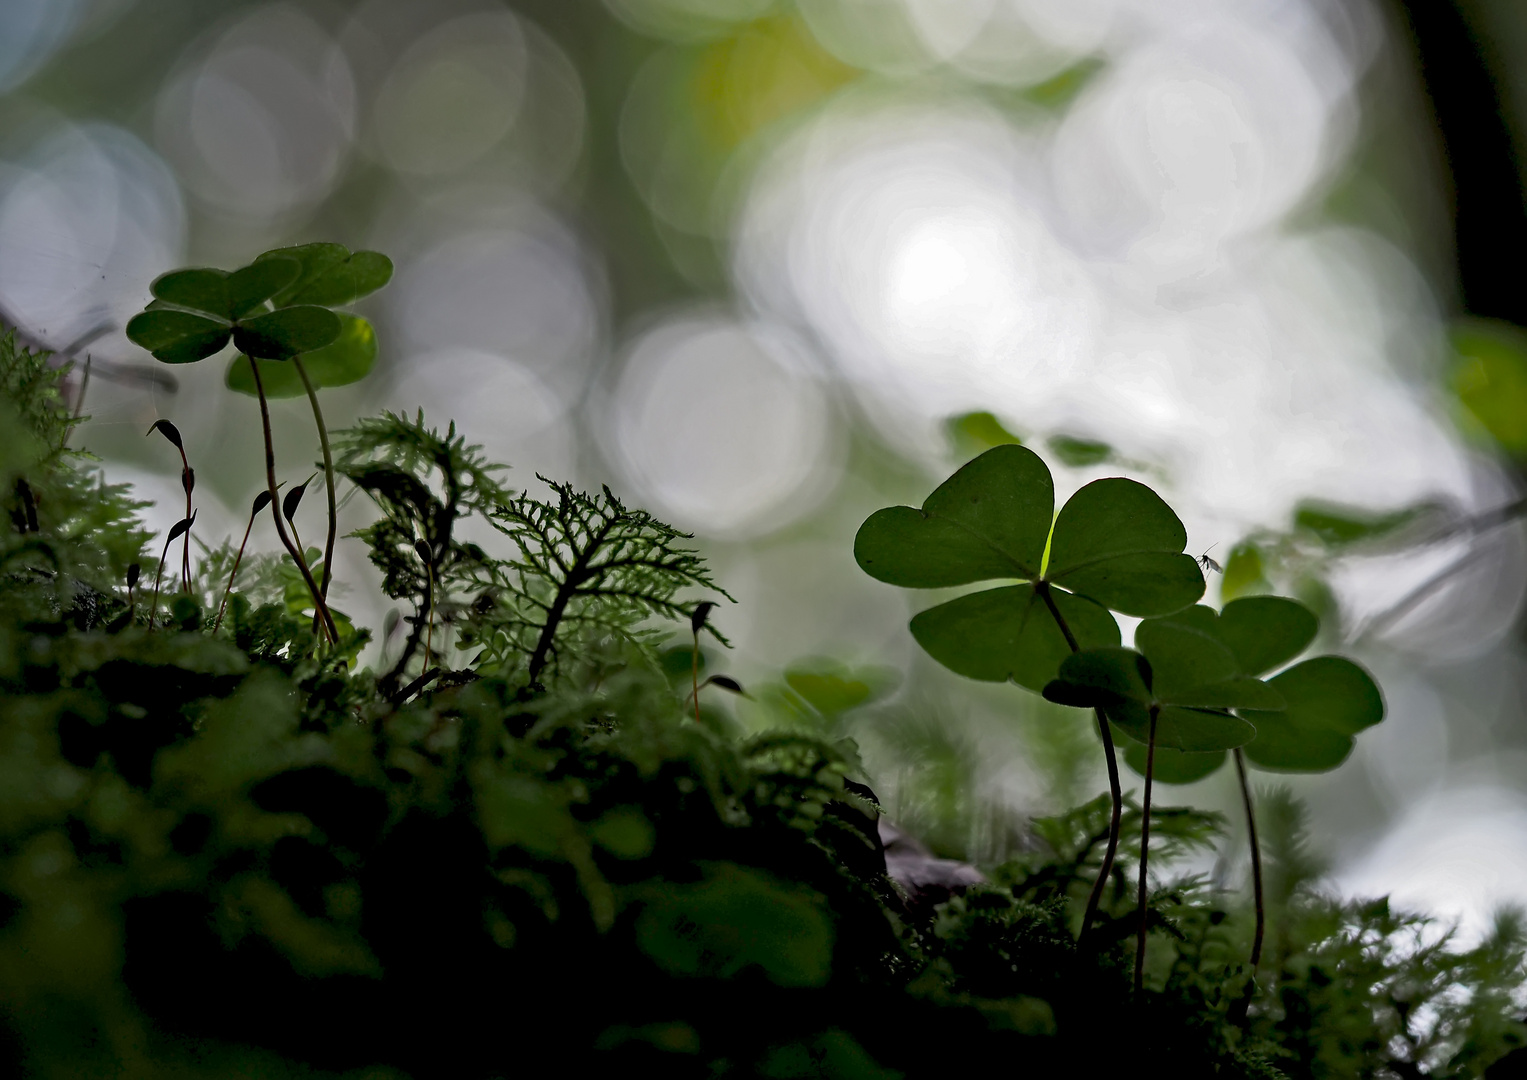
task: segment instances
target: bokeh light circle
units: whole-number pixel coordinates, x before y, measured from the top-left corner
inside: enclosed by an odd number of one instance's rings
[[[186,51],[191,61],[167,82],[160,94],[155,115],[156,140],[189,190],[211,209],[230,218],[263,222],[318,203],[335,188],[346,164],[355,127],[355,87],[346,61],[325,30],[306,13],[292,5],[278,4],[256,9],[220,34],[210,48],[199,42]]]
[[[693,315],[669,319],[637,339],[627,355],[608,402],[615,454],[645,499],[680,526],[723,537],[744,537],[774,530],[813,508],[819,496],[834,484],[841,466],[830,429],[831,411],[821,385],[798,347],[775,331],[713,315]]]
[[[579,243],[566,227],[547,214],[527,207],[469,228],[457,223],[415,257],[401,257],[392,296],[407,346],[416,351],[457,347],[507,355],[536,373],[564,400],[573,400],[581,391],[600,327],[600,307]]]
[[[101,325],[117,332],[141,306],[144,284],[177,261],[185,245],[186,215],[178,185],[163,161],[131,133],[109,124],[69,125],[61,122],[12,163],[0,165],[0,305],[31,334],[58,349]],[[110,358],[142,355],[114,331],[90,342],[93,355]]]

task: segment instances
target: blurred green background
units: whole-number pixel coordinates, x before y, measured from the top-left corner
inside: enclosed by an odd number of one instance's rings
[[[93,361],[81,444],[162,506],[150,519],[161,532],[178,518],[179,459],[142,432],[160,416],[179,424],[198,475],[202,535],[236,534],[262,477],[255,403],[221,389],[226,361],[173,370],[174,391],[120,332],[156,274],[180,264],[239,265],[270,246],[322,239],[386,251],[399,267],[394,283],[363,306],[379,329],[381,356],[369,380],[325,397],[331,425],[387,407],[454,421],[531,489],[542,475],[612,489],[691,532],[739,603],[713,616],[738,648],[709,660],[755,691],[728,721],[747,728],[796,723],[854,737],[891,816],[947,854],[994,860],[1022,842],[1027,815],[1088,797],[1103,786],[1092,733],[1073,716],[1015,688],[960,682],[914,648],[905,621],[932,600],[873,583],[852,562],[853,531],[878,506],[919,501],[956,465],[994,443],[1021,438],[1054,466],[1061,497],[1098,475],[1131,475],[1159,489],[1185,519],[1191,546],[1226,566],[1209,592],[1291,592],[1319,605],[1332,629],[1326,647],[1360,656],[1384,684],[1391,713],[1336,774],[1289,780],[1309,801],[1338,886],[1428,907],[1478,927],[1497,902],[1527,899],[1527,747],[1521,619],[1527,568],[1518,501],[1527,449],[1526,216],[1516,150],[1527,136],[1527,14],[1507,0],[1404,4],[1359,0],[416,0],[262,3],[155,0],[5,0],[0,5],[0,307],[31,339]],[[301,401],[277,406],[282,475],[297,482],[317,453]],[[354,544],[340,558],[345,610],[375,628],[388,613]],[[1223,771],[1173,796],[1230,809],[1234,785]]]

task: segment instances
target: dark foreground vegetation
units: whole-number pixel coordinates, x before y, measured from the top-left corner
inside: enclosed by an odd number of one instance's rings
[[[588,1076],[644,1066],[671,1077],[925,1077],[994,1067],[1019,1076],[1476,1077],[1520,1044],[1527,925],[1511,914],[1467,950],[1428,919],[1322,893],[1296,801],[1276,793],[1257,804],[1259,885],[1253,900],[1220,816],[1180,807],[1142,807],[1116,790],[1070,812],[1034,821],[1024,854],[949,888],[902,857],[889,877],[876,797],[850,743],[797,728],[742,739],[712,697],[742,688],[701,666],[718,588],[680,534],[611,495],[553,486],[549,502],[510,491],[460,434],[390,414],[323,438],[327,486],[359,490],[376,505],[376,523],[358,533],[399,609],[377,668],[355,669],[369,634],[327,602],[331,553],[290,537],[279,557],[196,536],[193,455],[186,461],[187,520],[152,545],[128,491],[108,484],[67,444],[73,420],[58,367],[0,338],[0,825],[0,1074],[37,1077],[362,1075],[380,1077]],[[1376,690],[1328,657],[1262,679],[1308,646],[1315,624],[1289,607],[1197,608],[1203,580],[1149,489],[1103,489],[1051,529],[1044,466],[1024,448],[1002,447],[963,469],[920,510],[882,511],[860,533],[860,565],[884,580],[911,586],[1018,578],[918,615],[912,632],[935,658],[971,677],[1007,679],[1095,713],[1115,777],[1115,746],[1144,773],[1187,780],[1233,757],[1238,768],[1329,769],[1383,710]],[[258,370],[362,329],[306,316],[309,340],[280,357],[281,332],[230,331],[241,349],[271,350],[241,377],[263,396]],[[866,699],[850,674],[823,671],[791,682],[800,711],[826,720]],[[250,520],[286,528],[307,487],[278,491],[275,471]],[[1125,518],[1149,554],[1098,572]],[[1109,609],[1150,616],[1138,652],[1121,648]],[[981,551],[917,532],[947,526],[998,537]],[[1184,875],[1175,866],[1218,849],[1219,872]],[[469,517],[495,526],[496,547],[462,539]],[[1038,613],[1004,638],[1001,611]],[[342,379],[356,352],[328,356]]]

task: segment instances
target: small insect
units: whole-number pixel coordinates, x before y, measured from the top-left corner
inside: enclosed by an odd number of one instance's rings
[[[1212,550],[1215,545],[1211,545],[1211,547],[1198,557],[1197,561],[1204,571],[1223,574],[1223,567],[1216,561],[1209,556],[1208,552]]]

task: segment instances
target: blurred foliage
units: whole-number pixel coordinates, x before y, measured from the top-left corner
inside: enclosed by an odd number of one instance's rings
[[[528,659],[464,667],[399,694],[337,644],[321,644],[288,599],[295,569],[269,557],[250,560],[216,634],[204,618],[230,560],[216,548],[151,632],[145,602],[115,577],[118,562],[139,556],[143,535],[120,491],[90,518],[55,513],[95,484],[62,445],[69,423],[41,356],[3,346],[9,492],[25,480],[36,517],[11,495],[0,616],[0,1072],[36,1077],[287,1076],[491,1077],[530,1063],[571,1075],[647,1067],[668,1076],[925,1077],[947,1071],[950,1053],[1049,1074],[1137,1069],[1144,1053],[1184,1076],[1471,1075],[1521,1041],[1524,929],[1511,917],[1474,950],[1455,949],[1424,920],[1319,894],[1292,808],[1269,815],[1278,914],[1276,960],[1262,972],[1244,1025],[1228,1011],[1245,989],[1246,900],[1197,876],[1162,878],[1152,893],[1149,982],[1132,1000],[1126,971],[1134,906],[1117,863],[1094,934],[1074,936],[1108,830],[1108,797],[1031,825],[1021,858],[987,871],[987,883],[922,904],[893,879],[877,828],[878,805],[835,740],[836,724],[891,690],[890,674],[812,659],[780,673],[779,698],[811,720],[736,739],[686,719],[684,665],[651,654],[639,622],[681,610],[661,580],[618,610],[625,633],[567,637],[554,679],[527,679]],[[561,538],[635,522],[626,551],[656,552],[691,585],[708,584],[703,565],[668,547],[677,535],[638,512],[567,489],[532,513],[458,435],[387,415],[346,435],[343,470],[376,500],[382,519],[360,535],[427,639],[432,595],[454,612],[483,564],[557,581],[570,551],[522,520],[585,514]],[[1220,818],[1181,807],[1152,812],[1157,869],[1220,843]],[[455,525],[470,513],[494,514],[514,548],[501,558],[462,543]],[[1139,852],[1140,810],[1127,806],[1120,850]]]
[[[1022,445],[1022,439],[1007,429],[995,415],[987,411],[976,411],[951,417],[945,423],[946,434],[956,455],[962,458],[974,457],[997,445]]]
[[[1460,419],[1465,430],[1495,443],[1508,454],[1519,459],[1527,455],[1527,333],[1512,324],[1491,320],[1474,319],[1460,322],[1453,327],[1449,338],[1455,358],[1449,377],[1449,385],[1461,407]]]

